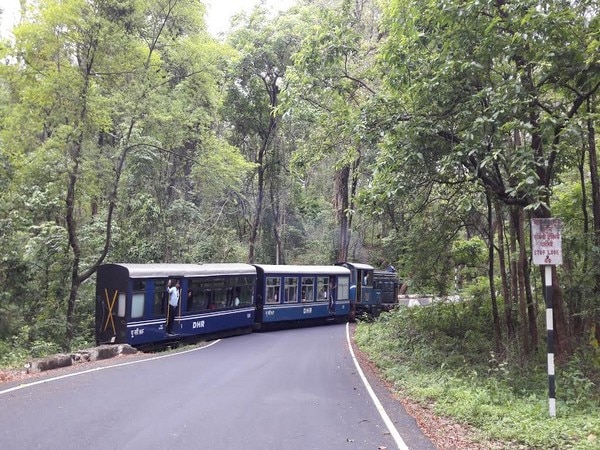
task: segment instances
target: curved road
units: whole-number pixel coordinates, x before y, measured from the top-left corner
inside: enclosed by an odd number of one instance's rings
[[[377,382],[366,383],[349,347],[347,325],[324,326],[245,335],[216,341],[205,347],[96,368],[43,379],[22,385],[0,385],[0,449],[166,449],[247,450],[392,449],[431,450],[435,448],[421,433],[414,422]]]

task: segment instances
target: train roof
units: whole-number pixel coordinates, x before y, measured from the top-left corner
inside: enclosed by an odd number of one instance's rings
[[[237,263],[218,263],[196,264],[164,263],[137,264],[123,263],[116,263],[114,264],[106,264],[103,266],[107,270],[120,268],[126,270],[131,278],[160,278],[175,277],[179,276],[186,277],[208,276],[215,275],[255,275],[256,271],[255,267],[249,264]]]
[[[266,273],[279,274],[288,274],[311,275],[317,275],[321,274],[326,275],[349,275],[349,269],[340,266],[318,265],[279,265],[255,264],[256,268]]]
[[[364,270],[374,270],[374,267],[370,265],[361,263],[348,262],[344,262],[342,263],[338,263],[338,265],[346,267],[353,269]]]
[[[380,270],[376,269],[375,271],[374,269],[374,275],[379,277],[398,278],[399,276],[400,275],[396,272],[389,271],[385,270]]]

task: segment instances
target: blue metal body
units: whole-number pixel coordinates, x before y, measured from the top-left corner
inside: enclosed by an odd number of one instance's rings
[[[254,265],[257,269],[257,283],[256,287],[257,309],[256,318],[257,328],[294,323],[298,324],[330,320],[347,320],[350,313],[350,304],[349,291],[350,273],[348,269],[336,266],[265,265]]]
[[[180,297],[178,310],[174,318],[173,332],[179,338],[239,329],[251,330],[255,321],[254,289],[257,271],[253,266],[245,264],[107,264],[100,267],[97,274],[96,295],[96,340],[98,344],[109,343],[126,343],[136,346],[170,340],[172,336],[166,334],[167,307],[166,284],[167,279],[176,279],[180,281]],[[234,289],[241,283],[245,299],[237,305],[233,304]],[[194,294],[204,297],[202,303],[193,304]],[[216,303],[217,297],[223,301]]]
[[[373,284],[374,267],[366,264],[349,262],[344,262],[337,265],[350,269],[351,275],[351,286],[353,313],[358,314],[365,313],[377,316],[382,311],[381,298],[381,291],[374,289]]]
[[[97,271],[96,294],[96,340],[98,344],[111,343],[126,343],[137,347],[175,339],[226,332],[236,333],[266,327],[278,327],[334,321],[347,321],[351,316],[351,290],[351,269],[339,266],[217,264],[104,264]],[[172,335],[167,334],[168,306],[167,280],[179,281],[179,301],[173,322]],[[363,297],[367,288],[360,288]]]
[[[381,305],[383,310],[390,310],[397,306],[399,302],[398,298],[400,285],[401,285],[398,275],[395,271],[385,270],[375,270],[373,278],[373,287],[375,294],[377,297],[377,303]]]

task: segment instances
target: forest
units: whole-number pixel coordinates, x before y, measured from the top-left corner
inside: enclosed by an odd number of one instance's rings
[[[208,34],[203,3],[197,0],[21,0],[22,18],[0,45],[0,365],[9,366],[26,358],[93,345],[94,277],[99,265],[109,262],[251,262],[277,264],[328,264],[345,260],[365,262],[379,268],[393,264],[411,293],[462,296],[479,328],[488,330],[488,351],[517,365],[535,360],[546,348],[543,271],[531,262],[531,219],[561,218],[563,263],[553,269],[554,333],[557,362],[586,361],[582,371],[591,378],[600,371],[600,187],[596,130],[600,92],[600,3],[596,0],[423,0],[300,0],[286,12],[274,13],[263,5],[234,17],[229,32],[216,38]]]

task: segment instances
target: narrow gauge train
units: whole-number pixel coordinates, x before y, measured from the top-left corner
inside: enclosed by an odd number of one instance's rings
[[[166,333],[167,305],[166,287],[169,279],[179,281],[179,302],[172,332],[180,339],[201,335],[213,335],[219,333],[237,334],[257,329],[295,324],[334,321],[348,321],[351,313],[350,282],[351,270],[340,266],[300,266],[231,264],[104,264],[97,271],[96,294],[96,319],[95,328],[97,344],[114,343],[127,343],[137,347],[175,339]]]
[[[337,264],[347,268],[351,271],[351,295],[353,311],[353,315],[359,316],[363,314],[376,317],[383,311],[388,311],[398,304],[399,281],[396,273],[390,271],[376,270],[370,265],[358,263],[345,262]]]

